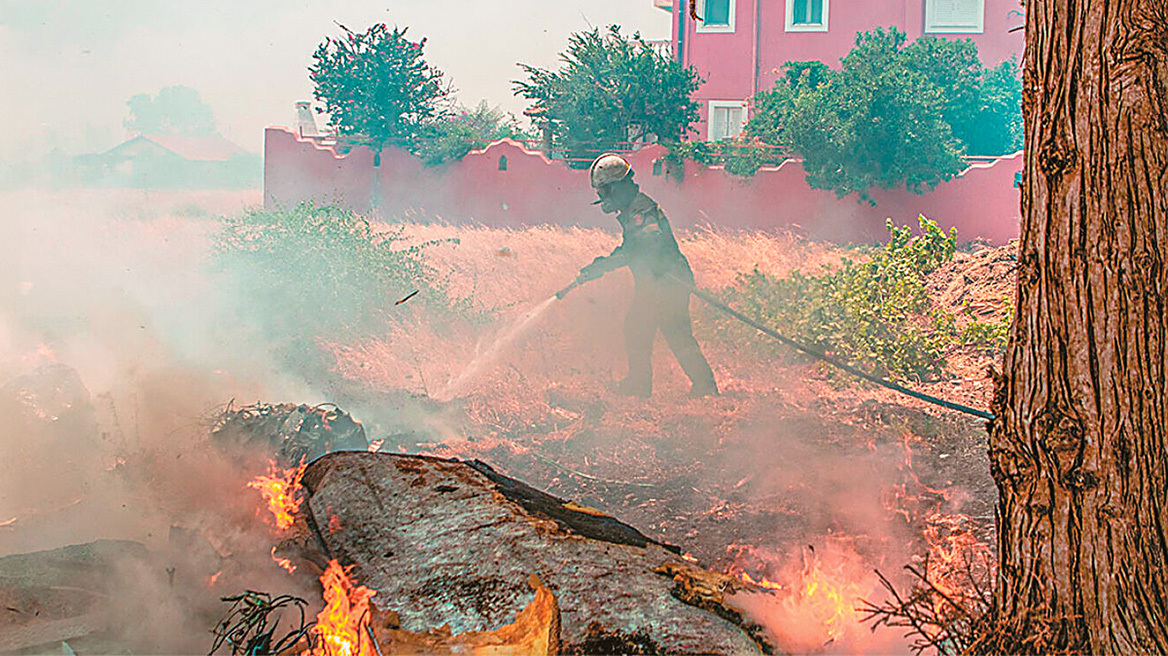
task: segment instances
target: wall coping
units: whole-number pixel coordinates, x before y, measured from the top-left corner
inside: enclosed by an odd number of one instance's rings
[[[528,148],[525,143],[509,138],[504,138],[491,142],[480,149],[473,149],[466,154],[479,156],[488,154],[491,150],[503,146],[507,146],[517,149],[525,155],[538,157],[546,164],[568,168],[563,160],[552,160],[541,151]],[[364,146],[355,147],[345,154],[338,153],[332,145],[321,144],[319,140],[309,137],[304,137],[287,127],[280,125],[269,125],[264,130],[281,131],[292,137],[296,142],[310,144],[315,150],[329,152],[335,160],[345,159]],[[1013,161],[1024,155],[1024,150],[1019,150],[1014,153],[988,158],[967,159],[967,164],[954,178],[964,177],[970,170],[991,168],[1003,161]],[[803,158],[791,157],[785,159],[777,165],[760,166],[759,172],[777,172],[789,165],[802,164]],[[720,164],[706,166],[706,170],[724,170],[725,166]],[[645,149],[653,148],[668,152],[659,143]],[[625,156],[635,156],[639,151],[635,151]]]

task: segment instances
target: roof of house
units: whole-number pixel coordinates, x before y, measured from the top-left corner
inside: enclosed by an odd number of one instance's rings
[[[236,156],[247,153],[244,149],[217,134],[198,136],[158,135],[146,135],[142,134],[130,139],[107,151],[106,155],[113,155],[146,143],[150,143],[186,160],[211,162],[227,161]]]

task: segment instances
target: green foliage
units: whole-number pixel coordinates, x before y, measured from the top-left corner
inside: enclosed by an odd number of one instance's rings
[[[407,28],[389,28],[384,24],[375,24],[363,33],[356,33],[341,25],[343,38],[326,37],[313,54],[314,63],[308,69],[314,85],[314,97],[325,104],[330,124],[342,135],[358,136],[378,147],[388,144],[411,146],[431,122],[445,115],[452,91],[443,79],[444,73],[424,60],[425,39],[416,43],[406,37]]]
[[[982,64],[975,44],[970,39],[956,40],[927,36],[916,40],[904,48],[905,65],[939,88],[944,99],[943,115],[966,154],[992,156],[1014,153],[1022,147],[1021,117],[1021,81],[1016,63],[1011,60],[1004,61],[996,67],[988,69]]]
[[[481,148],[494,141],[505,138],[526,139],[530,137],[519,126],[514,116],[496,108],[492,108],[484,101],[473,109],[463,108],[428,126],[423,137],[415,146],[414,151],[426,165],[435,166],[460,159],[473,149]]]
[[[998,155],[1016,151],[1021,141],[1020,84],[1015,63],[1009,61],[987,71],[980,62],[975,45],[969,39],[957,41],[925,36],[906,46],[906,35],[895,28],[858,33],[854,49],[842,59],[840,71],[831,70],[819,62],[787,62],[785,76],[770,90],[755,97],[753,115],[746,128],[747,136],[772,144],[788,147],[803,158],[810,186],[834,190],[841,196],[856,192],[864,199],[871,188],[891,188],[902,184],[917,193],[953,177],[964,167],[963,154]]]
[[[277,343],[301,346],[319,337],[332,338],[377,330],[385,321],[408,315],[422,306],[439,310],[455,308],[446,294],[443,283],[425,261],[424,250],[430,243],[410,244],[401,226],[379,231],[367,221],[346,209],[302,204],[290,209],[248,211],[240,216],[224,218],[214,242],[212,268],[225,275],[243,314],[255,322],[263,334]],[[418,297],[399,307],[393,303],[415,290],[420,290]]]
[[[787,156],[784,149],[755,142],[740,140],[728,140],[717,142],[689,141],[669,144],[669,157],[676,162],[691,160],[707,166],[721,165],[728,173],[742,177],[753,176],[761,167],[780,164]]]
[[[532,102],[528,113],[533,116],[538,128],[551,134],[553,147],[566,149],[572,157],[588,157],[615,148],[618,143],[655,139],[678,142],[698,119],[698,104],[690,98],[702,82],[696,73],[653,49],[637,33],[630,39],[622,35],[618,26],[613,25],[605,32],[596,29],[571,35],[567,51],[561,53],[562,67],[553,71],[520,63],[528,79],[514,81],[516,93]]]
[[[940,373],[944,365],[942,351],[954,338],[954,317],[931,307],[925,285],[925,276],[954,257],[956,230],[945,233],[931,220],[919,216],[920,235],[914,237],[909,226],[898,227],[888,220],[889,242],[872,251],[867,261],[845,260],[840,268],[816,276],[794,271],[789,278],[776,278],[757,271],[741,276],[736,287],[726,290],[730,301],[747,314],[757,317],[790,337],[882,375],[927,379]]]
[[[131,116],[124,121],[124,127],[144,134],[193,136],[214,134],[215,130],[215,120],[210,107],[202,101],[198,90],[183,86],[170,86],[162,89],[153,97],[149,94],[136,94],[127,101]]]
[[[1017,152],[1022,149],[1024,135],[1021,110],[1022,99],[1021,76],[1017,63],[1012,60],[1006,60],[996,67],[984,71],[981,82],[981,111],[977,113],[966,137],[968,154],[983,155],[999,155]]]
[[[979,321],[972,321],[963,328],[959,337],[960,343],[966,346],[972,346],[997,352],[1003,351],[1007,344],[1010,326],[1012,322],[1015,310],[1012,302],[1006,299],[1006,311],[1000,320],[987,322]],[[967,308],[966,313],[970,313]]]

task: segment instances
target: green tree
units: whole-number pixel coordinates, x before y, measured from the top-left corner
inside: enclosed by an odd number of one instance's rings
[[[384,24],[375,24],[362,34],[340,26],[344,34],[341,38],[326,37],[313,54],[314,63],[307,69],[314,84],[314,97],[325,104],[330,124],[340,134],[364,139],[379,149],[388,143],[411,147],[430,123],[446,114],[452,93],[442,71],[426,62],[424,54],[425,39],[415,42],[406,37],[407,28],[389,28]]]
[[[493,108],[484,101],[473,109],[459,108],[444,118],[429,125],[416,147],[415,152],[427,165],[434,166],[461,159],[472,149],[481,148],[494,141],[505,138],[524,139],[530,137],[520,127],[515,117],[497,108]]]
[[[985,70],[981,82],[980,110],[965,138],[969,154],[980,155],[999,155],[1017,152],[1023,148],[1023,122],[1021,110],[1022,100],[1021,75],[1017,63],[1012,60],[1006,60],[996,67]]]
[[[746,128],[747,136],[790,149],[803,157],[809,184],[817,188],[832,189],[842,196],[855,192],[865,199],[870,188],[891,188],[902,184],[916,192],[953,177],[963,168],[964,154],[997,155],[1015,151],[1021,145],[1020,84],[1015,63],[1006,62],[988,71],[980,62],[974,42],[925,37],[906,45],[905,33],[891,27],[858,34],[855,47],[842,61],[838,72],[819,62],[787,62],[787,74],[770,90],[754,98],[754,114]]]
[[[210,106],[203,102],[198,91],[188,87],[179,85],[162,88],[155,97],[145,93],[132,96],[127,102],[131,116],[123,122],[126,128],[145,134],[157,134],[191,136],[213,134],[215,130],[215,120]]]
[[[1022,147],[1021,114],[1021,83],[1016,63],[1009,59],[993,69],[985,68],[978,55],[977,47],[971,39],[954,40],[925,36],[904,47],[905,65],[923,76],[940,89],[945,100],[943,114],[952,129],[954,136],[963,146],[967,155],[1000,155],[1015,152]]]
[[[516,93],[532,102],[528,113],[535,117],[536,126],[550,134],[553,146],[564,148],[574,157],[587,157],[611,149],[621,142],[646,140],[679,141],[698,118],[698,104],[690,98],[702,82],[697,73],[653,49],[636,33],[630,39],[621,34],[619,26],[613,25],[604,32],[598,29],[571,35],[567,50],[561,54],[562,67],[554,71],[519,63],[528,78],[514,82]]]

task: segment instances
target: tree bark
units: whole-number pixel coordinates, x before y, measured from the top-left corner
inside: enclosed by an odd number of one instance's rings
[[[1000,635],[1030,641],[996,645],[1014,651],[1084,650],[1095,654],[1168,652],[1168,400],[1165,383],[1168,222],[1168,0],[1033,0],[1027,4],[1023,105],[1026,135],[1017,311],[993,405],[996,418],[990,425],[990,459],[1000,493],[998,509],[999,572],[994,606]]]

